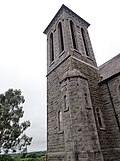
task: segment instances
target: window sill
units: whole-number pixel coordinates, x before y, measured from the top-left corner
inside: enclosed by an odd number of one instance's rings
[[[74,49],[72,50],[79,54],[81,55],[81,54],[78,50]]]
[[[54,61],[52,61],[49,66],[49,67],[53,65],[54,63]]]
[[[86,55],[87,58],[93,61],[93,59],[92,59],[88,56]]]
[[[91,110],[91,107],[87,106],[86,107],[87,110]]]
[[[59,58],[66,52],[64,51],[62,51],[59,56]]]
[[[64,108],[64,112],[65,112],[69,111],[69,107],[65,109]]]
[[[63,134],[65,132],[63,131],[58,131],[58,134]]]
[[[72,50],[81,55],[84,55],[89,59],[93,61],[93,59],[91,58],[89,58],[91,57],[85,54],[81,54],[78,50],[74,49]]]
[[[106,129],[104,128],[99,128],[101,132],[102,131],[106,131]]]

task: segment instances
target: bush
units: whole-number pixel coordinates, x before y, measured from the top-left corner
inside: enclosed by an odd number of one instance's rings
[[[20,159],[20,161],[45,161],[44,157],[40,157],[42,158],[28,158]]]
[[[37,154],[35,153],[28,153],[28,155],[27,153],[25,157],[28,158],[37,158]]]
[[[20,161],[37,161],[36,158],[23,158],[25,159],[20,159]]]
[[[0,161],[16,161],[9,155],[0,155]]]

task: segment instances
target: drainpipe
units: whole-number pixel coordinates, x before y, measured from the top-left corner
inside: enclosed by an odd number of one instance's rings
[[[120,132],[120,124],[117,113],[116,112],[114,104],[113,99],[111,95],[110,89],[107,81],[106,82],[106,83],[109,95],[112,106],[115,116],[116,120],[119,130]]]

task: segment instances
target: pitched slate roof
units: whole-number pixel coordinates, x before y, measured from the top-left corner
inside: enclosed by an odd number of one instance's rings
[[[101,81],[103,81],[109,78],[113,77],[117,74],[120,74],[120,54],[118,54],[118,55],[114,57],[99,67],[99,70],[100,74],[102,77]]]

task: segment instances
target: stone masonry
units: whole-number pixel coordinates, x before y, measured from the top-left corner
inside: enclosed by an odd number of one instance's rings
[[[91,43],[88,32],[89,23],[84,20],[71,10],[64,5],[62,6],[52,20],[44,32],[47,36],[47,161],[120,161],[120,98],[120,54],[98,68],[96,62]],[[113,64],[117,62],[117,66]],[[110,69],[113,73],[111,75]]]

